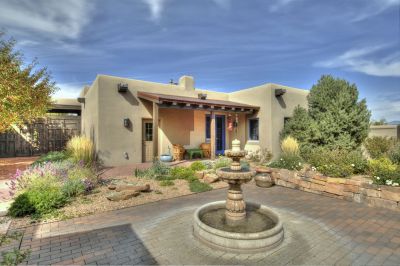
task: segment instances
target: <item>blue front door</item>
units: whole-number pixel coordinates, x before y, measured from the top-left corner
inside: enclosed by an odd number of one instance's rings
[[[216,115],[215,118],[215,128],[216,132],[215,133],[216,141],[215,146],[216,144],[216,154],[218,155],[222,155],[224,154],[225,146],[225,116],[223,115]]]

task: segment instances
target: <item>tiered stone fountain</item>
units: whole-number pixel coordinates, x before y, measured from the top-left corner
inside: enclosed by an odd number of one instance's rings
[[[195,236],[201,241],[210,246],[228,251],[239,252],[259,252],[267,250],[277,246],[282,242],[284,235],[283,226],[278,214],[265,206],[249,202],[244,202],[241,185],[250,181],[256,175],[255,171],[241,168],[240,159],[246,155],[246,151],[240,149],[240,141],[235,139],[232,143],[232,149],[224,151],[226,156],[232,158],[233,162],[229,168],[222,168],[217,170],[217,174],[221,179],[229,184],[227,200],[223,201],[212,202],[202,206],[195,212],[193,232]]]

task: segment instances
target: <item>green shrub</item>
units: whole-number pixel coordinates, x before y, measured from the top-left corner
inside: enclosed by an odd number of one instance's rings
[[[370,174],[373,178],[374,183],[378,184],[398,186],[400,182],[400,167],[392,162],[387,158],[382,158],[378,159],[375,159],[369,160],[369,164],[368,162]]]
[[[191,192],[195,192],[196,193],[208,191],[212,190],[212,188],[209,184],[201,182],[197,179],[189,183],[189,187]]]
[[[163,180],[159,182],[160,186],[172,186],[176,184],[171,180]]]
[[[303,163],[301,157],[296,155],[282,155],[279,159],[274,161],[269,164],[269,166],[275,168],[279,168],[291,170],[301,170],[303,167]]]
[[[62,151],[55,151],[42,155],[33,163],[32,162],[32,166],[34,166],[42,164],[46,162],[56,162],[65,160],[69,158],[69,156],[66,152]]]
[[[67,174],[68,178],[68,179],[77,180],[83,180],[85,179],[92,180],[96,179],[96,175],[93,168],[89,167],[75,167],[70,169],[69,170]]]
[[[21,250],[17,248],[12,248],[14,249],[10,251],[6,251],[2,252],[2,259],[3,259],[0,264],[3,266],[10,266],[19,265],[24,261],[30,256],[31,251],[30,249],[26,250]]]
[[[311,150],[308,150],[306,155],[307,161],[312,166],[316,168],[316,170],[327,176],[338,177],[345,177],[349,176],[353,174],[363,174],[367,172],[368,167],[368,163],[359,150],[352,151],[340,150],[330,150],[326,148],[319,147]]]
[[[33,204],[29,201],[28,195],[25,191],[25,193],[19,194],[15,199],[8,210],[8,215],[12,217],[22,217],[35,213],[35,208]]]
[[[367,173],[368,169],[368,162],[364,157],[361,151],[359,150],[354,150],[356,151],[351,151],[347,153],[345,157],[348,162],[353,168],[353,174],[363,174]]]
[[[61,184],[54,178],[48,177],[47,178],[37,179],[33,180],[29,188],[26,192],[29,200],[31,204],[35,207],[35,214],[42,215],[50,212],[65,205],[67,199],[63,193],[61,188]]]
[[[265,149],[258,149],[254,151],[248,151],[248,153],[245,158],[248,160],[255,162],[259,164],[267,164],[272,158],[272,154],[268,149],[264,148]]]
[[[398,142],[391,150],[389,153],[389,158],[392,162],[398,164],[396,165],[400,165],[400,143]]]
[[[207,169],[206,164],[205,166],[202,162],[198,161],[195,161],[197,162],[193,162],[190,166],[190,168],[194,171],[199,171]]]
[[[171,169],[170,174],[173,179],[183,179],[189,181],[196,180],[195,173],[191,168],[181,167],[182,166],[178,166]]]
[[[142,170],[140,169],[135,169],[135,171],[134,173],[136,177],[144,177],[154,179],[158,179],[160,176],[169,175],[169,173],[171,169],[171,167],[164,163],[158,160],[155,160],[150,168]]]
[[[349,152],[344,150],[330,150],[326,148],[319,147],[312,150],[308,155],[308,162],[311,166],[315,167],[317,171],[327,176],[338,177],[346,177],[351,175],[355,172],[355,168],[360,170],[364,167],[358,162],[356,168],[354,163],[356,160],[357,154],[352,154],[353,159],[353,163],[350,159]]]
[[[373,159],[377,159],[381,157],[387,156],[390,150],[393,149],[396,143],[396,140],[392,138],[375,136],[374,137],[368,138],[365,140],[364,145],[369,154]]]
[[[227,158],[228,157],[219,156],[213,163],[213,169],[217,169],[219,168],[226,167],[230,166],[231,162],[231,159]]]
[[[75,162],[82,162],[85,164],[91,164],[94,162],[95,156],[94,145],[92,141],[90,139],[83,136],[73,136],[68,142],[66,146],[67,151]]]
[[[81,179],[68,179],[63,185],[61,189],[64,196],[68,199],[70,199],[76,196],[83,194],[85,191],[85,186]]]

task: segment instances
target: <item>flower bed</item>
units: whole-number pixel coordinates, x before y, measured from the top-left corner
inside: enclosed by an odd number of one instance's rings
[[[350,178],[334,178],[324,176],[314,171],[307,171],[303,172],[284,169],[273,169],[272,177],[277,185],[301,190],[312,193],[360,203],[375,207],[386,208],[393,210],[400,211],[400,187],[387,186],[383,185],[372,184],[371,179],[360,176],[354,176]]]

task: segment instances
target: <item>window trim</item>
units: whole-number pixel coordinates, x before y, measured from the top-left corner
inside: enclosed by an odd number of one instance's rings
[[[259,133],[260,132],[259,129],[259,118],[248,118],[247,123],[248,123],[248,127],[247,132],[248,133],[247,140],[251,142],[258,142],[260,138]],[[257,139],[252,139],[251,136],[251,132],[250,121],[252,120],[256,120],[257,122]]]

